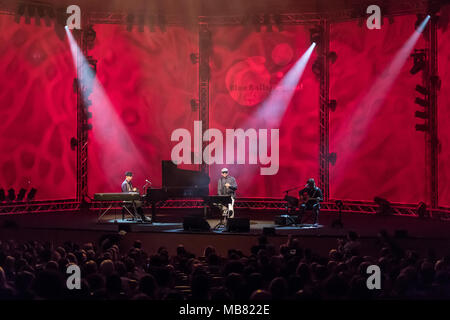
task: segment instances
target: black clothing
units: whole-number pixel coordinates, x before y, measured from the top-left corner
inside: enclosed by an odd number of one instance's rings
[[[220,177],[220,178],[218,182],[218,195],[231,195],[234,199],[236,195],[237,185],[236,181],[234,177],[228,175],[227,177]],[[227,183],[231,184],[229,185],[231,186],[227,188],[225,185]]]
[[[320,210],[320,202],[323,201],[323,195],[321,189],[317,187],[313,188],[312,188],[308,186],[299,191],[300,200],[301,199],[303,199],[304,195],[308,195],[309,198],[320,198],[317,200],[309,200],[305,203],[304,203],[299,206],[300,216],[300,221],[306,209],[307,210],[312,210],[314,214],[314,224],[318,223],[318,221]]]

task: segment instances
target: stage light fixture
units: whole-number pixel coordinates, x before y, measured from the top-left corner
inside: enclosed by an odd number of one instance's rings
[[[376,213],[380,215],[390,215],[394,213],[391,203],[386,199],[376,196],[375,198],[374,196],[374,201],[379,207]]]
[[[312,28],[309,29],[310,33],[310,40],[311,44],[314,43],[319,46],[322,42],[323,32],[322,28],[318,25],[317,25]]]
[[[26,192],[27,190],[23,188],[22,187],[19,191],[18,195],[17,196],[16,201],[23,201],[24,197],[25,199]]]
[[[26,8],[25,4],[22,3],[18,5],[14,20],[16,23],[20,23],[21,17],[25,14],[25,10]]]
[[[4,189],[2,187],[0,190],[0,202],[6,201],[5,200],[6,198]]]
[[[37,9],[37,11],[39,18],[44,18],[45,14],[45,7],[41,6],[38,6]]]
[[[425,69],[426,65],[426,54],[424,50],[415,50],[415,51],[411,56],[414,60],[413,66],[410,71],[411,74],[414,75],[421,71]]]
[[[330,52],[329,52],[327,57],[330,63],[333,64],[336,62],[337,58],[338,57],[336,52],[332,51]]]
[[[190,60],[192,64],[197,64],[199,60],[199,55],[195,53],[191,53],[190,56]]]
[[[96,39],[96,34],[95,30],[94,30],[92,25],[89,25],[85,33],[85,40],[88,42],[94,42]]]
[[[78,144],[78,140],[74,137],[73,136],[70,140],[70,144],[71,150],[75,150],[76,149]]]
[[[334,166],[336,163],[337,157],[337,153],[335,152],[331,152],[333,153],[329,153],[327,159],[328,160],[330,164]]]
[[[328,106],[330,111],[334,112],[336,109],[337,105],[337,101],[333,99],[334,100],[330,100],[329,102],[329,106]]]
[[[144,15],[143,15],[139,15],[138,20],[138,31],[142,33],[143,31],[144,33],[145,17]]]
[[[416,124],[415,127],[416,131],[426,132],[428,129],[428,125],[426,124]]]
[[[199,104],[198,100],[194,99],[191,99],[190,102],[191,110],[194,112],[198,111]]]
[[[27,196],[27,200],[30,201],[32,201],[34,199],[37,192],[37,189],[33,188],[32,187]]]
[[[253,15],[252,20],[253,25],[256,31],[257,32],[261,32],[261,26],[260,17],[257,15]]]
[[[8,195],[7,200],[11,202],[15,200],[16,199],[15,190],[12,188],[11,187],[8,191]]]
[[[428,92],[427,88],[424,87],[420,85],[416,85],[416,86],[415,90],[420,93],[424,95],[427,95],[428,93]]]
[[[156,18],[154,16],[150,16],[149,19],[149,28],[150,32],[155,32]]]
[[[416,111],[415,113],[415,117],[422,119],[428,119],[428,113],[423,111]]]
[[[164,15],[160,14],[158,16],[158,26],[160,29],[160,31],[164,33],[166,31],[166,27],[167,23],[166,18]]]
[[[134,15],[132,14],[128,14],[126,19],[127,25],[126,30],[127,28],[127,31],[131,32],[133,28],[134,19]]]
[[[428,216],[427,209],[427,207],[425,203],[421,201],[418,205],[416,209],[417,215],[420,217],[418,218],[423,218],[427,216]]]
[[[47,11],[47,14],[44,13],[44,15],[45,23],[47,27],[51,27],[51,20],[55,18],[55,14],[53,8],[47,7],[49,8],[44,8],[44,12]]]
[[[432,85],[436,87],[437,90],[440,90],[441,89],[441,85],[442,83],[440,78],[438,77],[440,76],[431,76],[430,79]]]
[[[312,70],[316,77],[320,79],[322,73],[323,67],[322,63],[319,58],[317,58],[312,65]]]
[[[31,19],[34,15],[34,6],[30,5],[26,5],[25,18],[25,23],[27,24],[31,24]]]
[[[428,106],[428,102],[424,99],[417,97],[416,96],[415,103],[423,107],[427,107]]]

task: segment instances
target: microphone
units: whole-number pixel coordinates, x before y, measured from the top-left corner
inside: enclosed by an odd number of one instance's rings
[[[145,182],[151,184],[151,182],[150,181],[146,179],[145,181],[147,181]]]

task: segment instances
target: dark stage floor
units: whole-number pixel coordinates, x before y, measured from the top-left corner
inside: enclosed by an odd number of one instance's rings
[[[228,232],[224,229],[207,232],[189,232],[183,230],[183,216],[178,213],[176,215],[169,212],[159,215],[153,224],[142,224],[129,221],[123,221],[113,214],[107,214],[98,222],[96,212],[83,213],[75,212],[54,213],[8,214],[0,215],[0,239],[33,240],[44,240],[58,242],[69,240],[80,242],[85,241],[96,241],[105,233],[116,233],[125,226],[124,244],[131,245],[132,241],[139,239],[144,242],[149,250],[156,250],[160,246],[165,246],[173,250],[181,243],[186,244],[190,250],[199,254],[208,245],[213,245],[224,254],[230,247],[239,248],[244,251],[248,251],[262,233],[265,227],[275,228],[275,234],[270,237],[270,241],[277,245],[284,243],[289,235],[299,238],[305,246],[313,247],[318,251],[324,253],[336,244],[336,239],[345,235],[350,230],[355,231],[369,244],[377,243],[377,233],[383,229],[392,235],[399,231],[403,231],[403,236],[397,240],[407,243],[406,245],[417,250],[437,247],[447,250],[450,246],[450,221],[441,221],[434,219],[420,219],[416,217],[404,216],[381,216],[362,214],[342,214],[343,228],[334,228],[330,225],[337,217],[336,213],[327,212],[321,213],[320,224],[316,227],[308,223],[298,226],[278,226],[273,223],[276,213],[260,213],[251,217],[250,224],[250,232]],[[218,223],[218,219],[206,219],[212,228]],[[189,211],[185,211],[185,215],[189,215]]]

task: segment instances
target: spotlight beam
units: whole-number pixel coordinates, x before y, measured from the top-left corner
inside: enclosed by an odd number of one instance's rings
[[[388,93],[399,74],[430,18],[428,15],[408,39],[395,55],[393,59],[387,67],[377,79],[367,93],[354,107],[354,112],[348,124],[342,124],[335,137],[336,144],[337,144],[351,153],[359,148],[366,136],[369,125],[380,109]],[[346,169],[345,165],[339,169],[340,173],[336,180],[339,180],[339,184],[344,178]],[[354,134],[348,135],[347,128],[351,128]]]
[[[91,103],[87,100],[92,100],[92,136],[96,151],[95,156],[99,158],[105,175],[107,176],[106,181],[111,181],[109,187],[112,188],[117,187],[117,177],[120,177],[123,172],[130,170],[144,174],[145,170],[143,166],[146,162],[133,141],[125,125],[117,113],[114,106],[90,65],[78,45],[67,25],[65,28],[71,51],[74,65],[77,70],[78,79],[80,87],[92,87],[93,91],[89,97],[82,96],[86,106]],[[81,62],[79,66],[77,62],[78,58]]]

